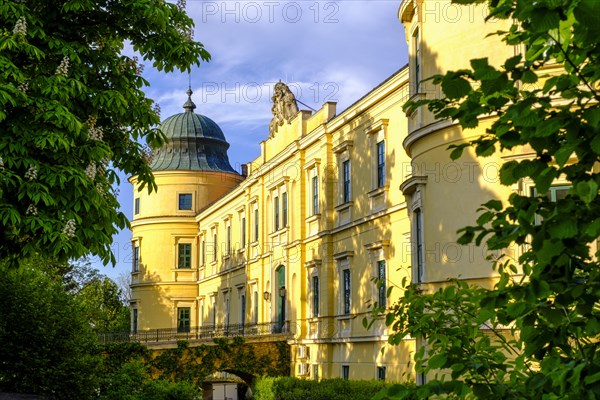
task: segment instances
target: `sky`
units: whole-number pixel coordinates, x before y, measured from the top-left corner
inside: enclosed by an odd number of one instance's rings
[[[319,109],[324,102],[335,101],[339,113],[409,62],[403,28],[396,16],[401,0],[285,1],[269,0],[261,1],[221,1],[187,0],[187,12],[195,20],[194,39],[203,43],[212,59],[191,71],[192,98],[197,107],[195,112],[213,119],[222,129],[230,146],[228,153],[231,165],[239,172],[241,164],[249,162],[259,156],[259,143],[268,137],[268,125],[271,118],[271,97],[274,84],[280,79],[287,84],[300,102],[300,109]],[[189,79],[188,74],[176,73],[165,74],[152,69],[151,62],[146,62],[143,75],[151,83],[144,92],[161,106],[161,120],[183,111]],[[96,259],[92,258],[93,265],[112,278],[128,273],[131,268],[131,231],[125,230],[114,236],[113,251],[117,260],[116,267],[104,266]],[[126,176],[122,176],[119,194],[120,209],[132,219],[133,189]]]

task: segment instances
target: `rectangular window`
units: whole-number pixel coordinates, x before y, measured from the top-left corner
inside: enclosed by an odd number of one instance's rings
[[[313,379],[316,381],[320,380],[319,379],[319,368],[318,364],[314,364],[312,365],[313,371]]]
[[[218,248],[217,239],[217,235],[215,232],[213,235],[213,262],[217,260],[217,246]]]
[[[343,365],[342,368],[342,379],[345,380],[349,380],[349,365]]]
[[[212,307],[212,320],[213,326],[216,326],[217,320],[217,308],[216,299],[213,298]]]
[[[202,241],[201,247],[202,245],[201,253],[202,251],[202,263],[203,265],[206,264],[206,243],[204,239]]]
[[[178,246],[178,268],[183,269],[187,269],[191,268],[191,243],[179,243]]]
[[[132,333],[136,334],[138,331],[138,310],[139,309],[135,308],[133,309],[132,310]]]
[[[414,71],[415,89],[416,93],[420,93],[421,73],[421,68],[420,57],[421,57],[419,32],[420,31],[416,30],[413,36],[414,56]]]
[[[139,246],[136,244],[134,244],[133,249],[133,260],[132,271],[135,272],[139,272],[139,254],[140,254],[139,250]]]
[[[134,203],[134,215],[136,215],[140,213],[140,198],[135,198]]]
[[[377,369],[377,379],[383,381],[385,381],[386,377],[386,367],[384,366],[378,366]]]
[[[385,163],[385,141],[381,141],[377,143],[377,183],[378,187],[382,187],[386,184]]]
[[[231,227],[229,224],[227,227],[227,254],[230,254],[231,252]]]
[[[416,282],[419,283],[423,282],[424,268],[423,252],[422,227],[422,213],[420,207],[414,211],[415,227],[415,235],[414,242],[415,240],[416,262],[417,266],[416,271],[417,276],[416,278]]]
[[[312,309],[312,316],[314,317],[318,317],[319,313],[319,301],[320,303],[319,294],[319,280],[318,276],[313,276],[312,279],[313,300]]]
[[[246,219],[244,216],[241,220],[241,244],[242,248],[244,248],[246,244]]]
[[[347,160],[342,163],[343,184],[343,203],[346,203],[350,201],[350,162],[351,161]]]
[[[287,192],[286,192],[282,194],[282,226],[283,228],[287,227],[288,223],[288,203]]]
[[[190,317],[191,313],[189,307],[178,307],[178,312],[177,331],[180,333],[190,332]]]
[[[386,270],[386,264],[385,260],[379,260],[378,263],[378,307],[386,307],[387,303],[387,299]]]
[[[312,179],[312,214],[314,215],[319,213],[319,187],[318,176],[314,176]]]
[[[344,269],[343,272],[343,313],[345,314],[349,314],[350,312],[351,306],[350,302],[351,298],[351,294],[350,289],[351,291],[350,282],[350,270],[348,269]]]
[[[278,231],[279,229],[279,198],[280,197],[276,196],[274,198],[274,231]]]
[[[179,194],[179,210],[192,210],[192,194]]]
[[[259,213],[258,209],[255,209],[254,216],[254,241],[258,241],[259,239]]]
[[[255,290],[254,293],[254,309],[253,313],[254,323],[257,324],[258,322],[259,305],[258,304],[259,298],[258,291]]]

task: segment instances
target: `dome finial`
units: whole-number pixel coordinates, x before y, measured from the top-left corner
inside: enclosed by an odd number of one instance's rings
[[[194,93],[193,92],[191,88],[191,71],[188,71],[188,89],[186,93],[187,93],[188,97],[187,101],[184,103],[183,107],[186,111],[187,112],[193,112],[193,111],[196,107],[196,106],[192,100],[190,96]]]
[[[194,93],[189,86],[187,92],[188,98],[186,102],[184,103],[183,107],[186,111],[187,112],[193,112],[193,111],[196,107],[196,106],[193,101],[192,102],[191,95]]]

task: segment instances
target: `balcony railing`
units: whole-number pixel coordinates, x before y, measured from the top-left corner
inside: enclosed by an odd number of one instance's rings
[[[103,344],[119,342],[138,342],[142,343],[163,342],[182,340],[186,340],[190,341],[197,340],[210,340],[214,338],[243,337],[247,338],[274,335],[287,337],[295,334],[292,331],[290,321],[285,321],[284,323],[276,322],[253,324],[207,325],[196,327],[163,328],[131,332],[116,332],[98,333],[99,342]]]

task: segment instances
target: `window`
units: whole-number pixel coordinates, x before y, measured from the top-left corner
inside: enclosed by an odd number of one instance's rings
[[[416,94],[420,92],[421,75],[420,52],[420,43],[419,32],[420,31],[416,30],[413,36],[414,56],[414,74],[415,88]]]
[[[179,210],[192,210],[192,194],[179,194]]]
[[[282,193],[282,226],[283,228],[287,227],[288,223],[288,209],[287,192],[283,192],[285,193]]]
[[[241,222],[241,244],[242,248],[244,248],[246,244],[246,218],[244,217],[242,217]]]
[[[344,269],[342,273],[343,277],[343,313],[345,314],[349,314],[350,312],[351,289],[350,284],[350,270],[348,269]]]
[[[246,298],[245,294],[242,294],[240,297],[240,319],[242,327],[246,324]]]
[[[136,215],[140,213],[140,198],[135,198],[134,203],[134,215]]]
[[[199,316],[200,318],[199,325],[202,326],[204,325],[204,315],[205,309],[204,300],[202,300],[200,304],[200,309]]]
[[[201,250],[202,254],[202,264],[204,265],[206,262],[206,243],[204,239],[205,238],[203,238],[201,246],[202,246]]]
[[[190,307],[178,307],[178,315],[177,328],[177,332],[181,333],[190,332]]]
[[[385,381],[386,377],[386,367],[384,366],[378,366],[377,369],[377,379],[383,381]]]
[[[132,273],[133,272],[139,272],[139,257],[140,253],[139,250],[139,246],[137,243],[133,245]]]
[[[343,186],[343,203],[346,203],[350,201],[350,162],[351,161],[347,160],[342,163]]]
[[[179,243],[178,246],[178,268],[183,269],[187,269],[191,268],[191,243]]]
[[[231,227],[229,224],[227,227],[227,254],[230,254],[231,252]]]
[[[565,198],[566,197],[571,186],[565,185],[561,185],[559,186],[551,186],[548,191],[546,195],[547,199],[553,202],[556,202]],[[531,197],[535,197],[537,194],[535,187],[531,187]]]
[[[225,312],[225,322],[226,328],[228,328],[230,324],[230,299],[227,297],[225,300],[225,307],[226,305]]]
[[[319,280],[318,276],[313,276],[312,279],[312,288],[313,294],[312,303],[312,316],[314,317],[318,317],[319,313],[319,301],[320,303],[319,294]]]
[[[387,302],[387,298],[386,271],[386,264],[385,260],[381,260],[377,262],[378,274],[378,307],[386,307]]]
[[[274,200],[274,231],[278,231],[279,229],[279,197],[275,195]]]
[[[342,368],[342,379],[345,380],[349,380],[349,365],[343,365]]]
[[[213,297],[212,304],[212,322],[216,327],[217,322],[216,317],[217,319],[217,310],[216,297]]]
[[[382,188],[385,184],[386,179],[385,170],[385,141],[381,141],[377,143],[377,186]]]
[[[312,179],[312,214],[314,215],[319,213],[319,187],[318,176],[313,176]]]
[[[254,216],[254,241],[258,241],[259,239],[259,213],[258,209],[255,209]]]
[[[416,282],[419,283],[423,282],[424,274],[423,246],[422,218],[422,213],[420,208],[416,208],[414,212],[414,216],[415,236],[414,238],[416,254]]]
[[[319,379],[319,368],[318,364],[314,364],[312,365],[313,371],[313,379],[316,381],[320,380]]]
[[[216,231],[213,235],[213,260],[211,261],[215,262],[217,259],[217,234]]]
[[[136,308],[132,309],[132,333],[134,333],[134,334],[138,332],[138,310],[139,309]]]
[[[565,185],[559,185],[555,186],[551,186],[546,194],[546,199],[552,202],[556,202],[565,198],[566,197],[571,186]],[[540,215],[536,214],[535,221],[536,225],[540,225],[543,219]],[[533,197],[537,196],[537,192],[535,187],[531,187],[530,192],[530,196]]]
[[[253,315],[254,323],[257,324],[258,322],[258,314],[259,310],[258,301],[258,292],[256,289],[254,292],[254,300],[253,307],[254,305]]]

